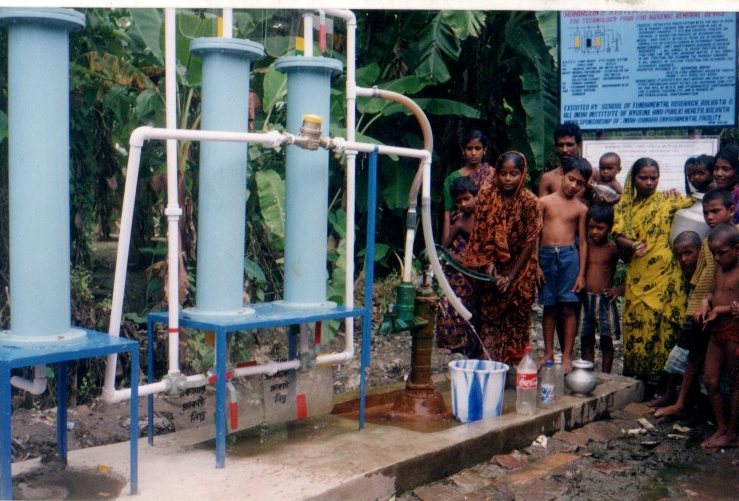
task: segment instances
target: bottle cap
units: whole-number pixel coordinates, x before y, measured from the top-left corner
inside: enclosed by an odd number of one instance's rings
[[[545,363],[545,366],[548,367],[552,367],[554,364],[555,363],[551,360],[547,360]]]
[[[526,354],[530,353],[531,351],[531,347],[530,345],[526,345],[525,350],[524,350]]]

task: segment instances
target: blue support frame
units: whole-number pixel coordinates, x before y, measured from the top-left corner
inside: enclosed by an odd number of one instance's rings
[[[67,386],[66,382],[67,362],[113,354],[129,353],[131,357],[130,377],[131,387],[130,413],[131,417],[130,436],[130,494],[138,493],[138,393],[139,343],[133,340],[111,336],[107,334],[85,329],[86,336],[78,341],[43,347],[11,346],[0,345],[0,499],[12,499],[12,456],[11,445],[12,429],[11,400],[12,392],[10,383],[11,371],[13,369],[38,365],[55,365],[58,404],[57,423],[57,444],[59,455],[66,460],[68,451],[67,436]]]
[[[179,320],[180,327],[215,332],[216,344],[215,348],[216,398],[215,407],[216,455],[216,468],[225,468],[226,434],[226,388],[227,346],[228,334],[240,331],[283,326],[288,326],[354,317],[362,317],[362,355],[361,360],[359,429],[364,428],[365,418],[366,376],[370,361],[374,266],[375,222],[377,187],[377,150],[369,155],[367,249],[365,260],[365,291],[364,306],[359,308],[340,306],[326,309],[287,307],[272,303],[260,303],[248,305],[255,310],[252,315],[236,318],[213,319],[209,321],[196,320],[180,315]],[[148,314],[147,325],[147,370],[149,382],[153,382],[153,349],[155,324],[168,325],[168,312],[153,312]],[[149,395],[147,404],[148,420],[147,424],[149,444],[153,445],[153,396]],[[291,351],[291,357],[297,348],[294,335],[289,334],[288,344],[295,347]]]

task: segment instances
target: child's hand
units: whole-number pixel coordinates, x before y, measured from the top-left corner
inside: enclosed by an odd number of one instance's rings
[[[694,315],[694,320],[700,323],[706,323],[708,315],[711,309],[710,303],[706,299],[702,300],[699,308]]]
[[[616,301],[617,297],[621,295],[620,290],[620,288],[605,288],[604,290],[603,288],[603,293],[608,299],[611,302]]]
[[[546,281],[542,270],[540,266],[538,265],[537,264],[536,277],[536,281],[538,286],[541,287]]]
[[[582,291],[585,287],[585,277],[583,276],[578,276],[574,285],[572,292],[578,293]]]
[[[641,257],[645,255],[647,253],[648,249],[646,243],[642,241],[637,241],[639,242],[635,242],[634,251],[634,252],[637,257]]]
[[[511,283],[511,281],[509,277],[500,275],[496,275],[496,286],[500,292],[506,292]]]
[[[718,308],[712,308],[708,314],[708,315],[705,320],[705,323],[708,323],[714,320],[718,317],[719,313],[717,309]]]
[[[733,301],[730,306],[730,311],[732,316],[737,317],[739,317],[739,301]]]
[[[486,268],[486,272],[488,275],[493,277],[496,276],[496,271],[494,263],[493,264],[492,262],[488,264]]]

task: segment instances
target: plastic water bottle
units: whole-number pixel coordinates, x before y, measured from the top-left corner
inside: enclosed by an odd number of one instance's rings
[[[516,381],[516,391],[517,395],[516,404],[516,413],[524,415],[530,415],[536,413],[537,385],[537,368],[536,364],[530,355],[531,347],[527,346],[525,350],[525,355],[517,366]]]
[[[541,380],[539,388],[539,405],[545,408],[553,406],[556,402],[556,388],[554,364],[552,360],[547,360],[541,372]]]
[[[562,353],[554,354],[554,364],[555,386],[555,402],[559,403],[564,395],[564,369],[562,365]]]

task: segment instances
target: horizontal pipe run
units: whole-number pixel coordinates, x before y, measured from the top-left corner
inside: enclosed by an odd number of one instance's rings
[[[141,397],[168,391],[170,388],[169,382],[163,380],[158,382],[141,385],[138,386],[138,397]],[[131,396],[131,389],[129,388],[109,391],[104,388],[102,396],[106,403],[118,403],[126,400],[130,400]]]
[[[170,139],[194,141],[211,141],[240,142],[262,144],[272,147],[277,147],[286,142],[292,136],[288,134],[283,134],[276,131],[271,131],[264,133],[258,133],[180,129],[155,128],[147,126],[143,126],[134,130],[130,137],[130,141],[131,146],[141,146],[145,140],[158,139],[162,140],[166,139]]]
[[[259,375],[264,374],[269,375],[273,375],[278,372],[289,370],[299,369],[301,365],[300,360],[291,360],[289,361],[279,362],[271,361],[258,365],[242,367],[237,367],[233,369],[233,375],[236,377],[241,377]]]

